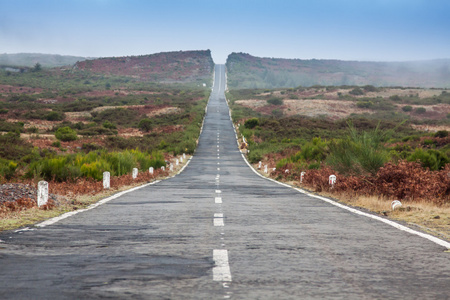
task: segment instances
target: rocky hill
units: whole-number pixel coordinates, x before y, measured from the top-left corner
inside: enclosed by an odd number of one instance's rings
[[[143,81],[166,82],[190,82],[206,78],[210,78],[214,65],[210,50],[202,51],[190,51],[166,52],[148,55],[120,57],[112,57],[81,61],[75,64],[74,70],[113,76],[124,76],[137,78]]]
[[[389,86],[450,88],[450,59],[407,62],[371,62],[328,60],[315,60],[264,58],[256,57],[243,53],[232,53],[227,58],[228,84],[229,88],[271,88],[322,85],[326,86],[357,85]]]

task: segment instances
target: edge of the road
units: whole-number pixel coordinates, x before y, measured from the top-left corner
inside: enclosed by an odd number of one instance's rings
[[[170,176],[157,180],[135,187],[116,193],[111,196],[102,199],[90,205],[86,208],[73,211],[65,213],[56,217],[54,217],[38,223],[33,226],[42,228],[56,223],[62,220],[72,216],[95,208],[99,206],[117,198],[123,195],[151,185],[153,185],[165,180],[172,178],[182,173],[191,161],[194,156],[193,154],[186,162],[186,164],[176,173]],[[212,93],[211,93],[208,99],[207,103],[205,107],[205,114],[203,118],[201,127],[199,133],[199,138],[202,133],[207,112],[207,108],[211,99]],[[29,228],[27,227],[23,229],[16,230],[16,232],[26,230]],[[215,72],[213,72],[213,84],[215,77]]]
[[[367,213],[340,203],[336,200],[313,194],[307,191],[297,187],[284,183],[278,181],[271,178],[266,177],[259,173],[248,161],[244,154],[241,151],[241,156],[246,163],[253,172],[260,177],[286,187],[291,188],[304,195],[318,199],[340,208],[348,211],[352,213],[373,219],[384,223],[402,231],[419,236],[446,248],[448,250],[450,250],[450,243],[444,240],[438,238],[429,234],[425,233],[415,230],[391,220],[373,214]],[[239,141],[237,133],[231,115],[231,110],[228,101],[225,97],[229,113],[230,118],[235,135],[236,140],[238,149],[239,149]]]
[[[186,162],[186,164],[176,173],[170,176],[157,180],[135,187],[121,191],[110,196],[102,199],[90,205],[86,208],[68,212],[63,214],[56,217],[51,218],[42,222],[35,224],[34,227],[38,227],[42,228],[56,223],[62,220],[77,214],[88,211],[117,198],[123,195],[137,190],[152,185],[156,184],[160,182],[174,177],[181,173],[187,166],[190,162],[193,156],[191,156]],[[20,231],[24,229],[20,229],[15,231]]]

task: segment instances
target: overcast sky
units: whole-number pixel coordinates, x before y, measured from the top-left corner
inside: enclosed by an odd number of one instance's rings
[[[284,58],[361,60],[378,61],[396,61],[450,58],[450,0],[219,0],[9,0],[0,0],[0,53],[16,53],[31,52],[96,57],[138,55],[181,50],[211,50],[215,63],[224,63],[228,54],[232,52],[245,52],[255,56]]]

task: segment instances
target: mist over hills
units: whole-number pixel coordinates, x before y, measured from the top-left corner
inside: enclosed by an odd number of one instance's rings
[[[352,61],[314,59],[307,60],[299,59],[265,58],[257,57],[244,53],[232,53],[227,57],[228,85],[231,89],[250,88],[272,88],[322,85],[326,86],[355,85],[393,86],[433,88],[450,88],[450,59],[442,59],[422,61],[390,62]],[[30,53],[6,54],[0,54],[0,67],[25,68],[30,68],[39,62],[43,68],[55,68],[65,66],[70,66],[76,71],[113,76],[126,76],[136,78],[143,81],[168,82],[184,82],[194,80],[202,80],[210,76],[214,64],[210,50],[201,50],[197,51],[185,51],[165,52],[147,55],[119,57],[91,58],[76,56]]]
[[[424,61],[396,62],[374,62],[310,59],[312,60],[294,59],[266,58],[255,57],[245,53],[233,53],[228,56],[226,64],[228,73],[228,87],[236,89],[245,88],[271,88],[322,85],[326,86],[355,85],[394,86],[435,88],[450,88],[450,59],[444,59]]]
[[[49,68],[65,66],[74,65],[77,61],[81,61],[87,59],[86,57],[74,56],[51,54],[29,53],[19,53],[15,54],[0,54],[0,66],[7,67],[33,67],[37,63],[41,64],[42,67]]]

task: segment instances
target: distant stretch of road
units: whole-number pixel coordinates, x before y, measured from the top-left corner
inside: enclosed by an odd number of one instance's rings
[[[172,178],[131,191],[91,210],[80,213],[43,227],[34,227],[29,230],[0,233],[0,299],[95,299],[106,298],[129,299],[422,299],[448,299],[450,295],[450,255],[443,246],[362,215],[356,214],[260,177],[247,165],[237,147],[236,138],[224,94],[226,83],[224,65],[216,65],[215,81],[197,151],[183,172]]]

